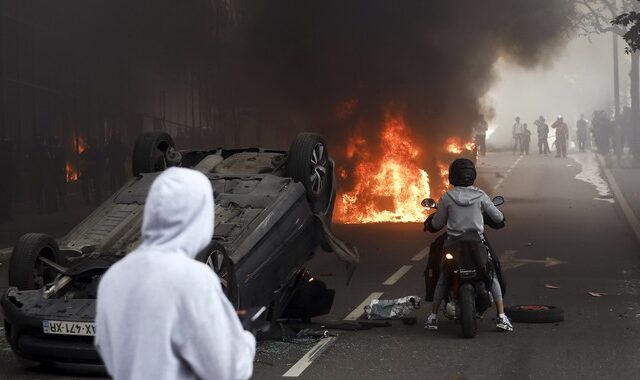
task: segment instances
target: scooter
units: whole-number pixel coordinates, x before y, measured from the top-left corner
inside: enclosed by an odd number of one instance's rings
[[[462,333],[465,338],[474,338],[477,332],[477,320],[493,303],[493,298],[489,290],[494,276],[498,276],[499,281],[504,289],[499,262],[487,240],[476,233],[471,233],[454,238],[447,238],[446,234],[441,235],[431,247],[429,263],[425,272],[427,284],[427,294],[431,285],[431,296],[437,280],[439,269],[443,272],[438,275],[444,276],[448,291],[445,297],[445,315],[450,319],[461,321]],[[422,201],[422,206],[429,209],[437,209],[436,201],[429,198]],[[495,229],[504,228],[504,223],[495,223],[485,216],[485,224]],[[504,203],[504,197],[498,196],[492,199],[494,205],[498,206]],[[425,228],[434,233],[438,230],[426,227],[431,225],[428,218],[425,222]]]

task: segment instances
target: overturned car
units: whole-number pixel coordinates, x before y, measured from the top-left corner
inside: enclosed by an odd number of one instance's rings
[[[288,151],[253,148],[243,149],[177,150],[169,134],[149,131],[136,140],[132,160],[134,177],[58,242],[48,235],[36,233],[25,234],[15,244],[9,266],[9,288],[0,301],[4,315],[5,334],[14,352],[21,358],[46,363],[101,364],[100,358],[93,347],[94,323],[97,287],[103,273],[112,265],[139,245],[144,203],[152,181],[167,167],[180,166],[199,170],[211,180],[215,199],[215,230],[210,246],[196,257],[217,273],[228,298],[238,310],[267,306],[265,318],[273,322],[281,318],[307,319],[330,312],[335,292],[306,272],[305,264],[319,247],[335,253],[348,264],[348,279],[359,261],[357,250],[331,233],[331,221],[336,191],[334,168],[323,137],[305,132],[297,136]],[[140,268],[140,276],[144,276],[144,268]]]

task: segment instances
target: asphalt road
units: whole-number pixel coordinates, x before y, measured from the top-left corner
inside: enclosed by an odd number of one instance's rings
[[[640,269],[639,244],[632,235],[616,204],[609,199],[601,199],[594,185],[575,178],[583,168],[574,160],[532,155],[520,159],[508,153],[494,153],[481,160],[479,184],[493,195],[503,195],[508,202],[502,207],[509,221],[506,229],[487,233],[498,252],[512,257],[505,274],[508,283],[507,304],[552,304],[565,309],[565,322],[554,324],[515,324],[513,333],[500,333],[495,330],[494,309],[489,310],[480,324],[478,337],[470,340],[461,338],[460,326],[441,317],[440,331],[433,332],[422,329],[429,308],[424,304],[417,313],[417,325],[405,325],[395,320],[391,326],[362,331],[335,331],[337,337],[316,341],[259,344],[254,378],[281,378],[285,373],[309,379],[376,378],[492,379],[561,378],[637,378],[640,368]],[[336,301],[330,315],[316,322],[340,321],[359,310],[358,306],[375,291],[385,299],[414,295],[424,296],[423,271],[427,260],[419,254],[434,237],[423,233],[421,224],[387,225],[335,226],[336,232],[359,247],[363,259],[350,285],[346,287],[344,267],[330,254],[318,254],[310,265],[311,272],[337,290]],[[39,368],[26,368],[14,359],[5,342],[0,337],[0,378],[59,379],[73,378],[63,374],[51,374]],[[6,264],[0,266],[0,288],[6,285]],[[544,261],[548,257],[564,263],[546,267]],[[600,297],[589,296],[589,291],[607,294]],[[392,276],[404,266],[405,274]],[[545,284],[556,285],[558,289],[545,288]]]

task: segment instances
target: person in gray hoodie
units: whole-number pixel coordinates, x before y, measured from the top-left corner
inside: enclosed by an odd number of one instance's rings
[[[195,260],[196,255],[208,246],[213,235],[214,225],[214,203],[211,183],[201,172],[183,168],[169,168],[157,177],[151,185],[145,204],[142,228],[142,242],[139,247],[115,264],[103,275],[98,288],[95,345],[110,376],[116,379],[248,379],[252,376],[256,341],[251,333],[244,330],[234,308],[223,293],[218,276],[207,266]]]
[[[435,231],[447,227],[447,240],[444,245],[456,238],[469,233],[477,233],[484,241],[484,217],[485,213],[494,223],[504,223],[504,217],[502,213],[483,190],[473,186],[476,178],[476,171],[474,163],[467,159],[461,158],[453,161],[449,169],[449,183],[454,186],[442,196],[437,206],[437,210],[427,221],[429,230]],[[504,311],[504,305],[502,297],[502,290],[496,275],[494,276],[491,289],[498,313],[496,328],[502,331],[511,331],[514,329]],[[440,304],[445,296],[447,288],[442,269],[435,290],[431,315],[430,313],[424,327],[430,330],[437,330],[437,314]]]

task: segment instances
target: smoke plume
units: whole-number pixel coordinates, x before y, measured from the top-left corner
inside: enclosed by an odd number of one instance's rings
[[[373,140],[377,138],[383,114],[389,107],[400,109],[415,135],[427,149],[434,144],[440,144],[449,136],[470,136],[472,127],[482,113],[480,100],[492,84],[494,63],[500,57],[526,67],[533,67],[547,60],[551,52],[565,39],[571,7],[568,1],[552,0],[431,1],[419,0],[390,1],[386,0],[269,0],[254,1],[248,9],[246,28],[237,43],[242,46],[236,68],[243,75],[232,92],[241,94],[242,98],[275,110],[292,110],[309,116],[307,129],[319,130],[338,145],[356,127]]]

